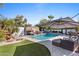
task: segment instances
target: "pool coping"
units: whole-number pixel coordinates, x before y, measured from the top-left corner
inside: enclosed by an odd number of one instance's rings
[[[58,33],[59,34],[60,34],[60,35],[54,37],[44,40],[40,40],[33,38],[31,37],[33,36],[27,36],[26,34],[26,37],[30,40],[34,41],[35,42],[43,41],[50,40],[51,41],[57,39],[64,39],[62,38],[66,37],[66,35],[62,35],[62,34]],[[42,34],[37,34],[40,35],[46,34],[44,33]],[[58,34],[56,33],[53,34]]]
[[[35,39],[30,36],[22,36],[17,38],[19,39],[23,39],[21,40],[17,40],[19,41],[15,40],[11,42],[7,42],[5,41],[0,43],[0,46],[11,44],[17,43],[25,40],[31,40],[29,41],[40,43],[38,42],[49,40],[51,41],[57,39],[63,39],[65,37],[63,36],[59,36],[61,35],[48,39],[44,40],[41,40]]]
[[[26,39],[36,42],[44,41],[48,40],[53,41],[51,40],[62,39],[66,37],[67,36],[63,36],[59,35],[58,36],[50,38],[50,39],[43,40],[39,40],[31,37],[32,36],[26,36],[25,35]]]

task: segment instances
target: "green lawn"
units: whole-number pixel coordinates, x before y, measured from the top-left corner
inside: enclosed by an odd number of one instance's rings
[[[43,55],[41,56],[46,55],[50,55],[50,53],[48,49],[44,46],[40,44],[36,43],[26,40],[18,43],[2,46],[0,46],[0,56],[14,56],[12,55],[17,56],[28,56],[28,55],[30,56],[33,55],[31,56],[36,55],[40,56]]]

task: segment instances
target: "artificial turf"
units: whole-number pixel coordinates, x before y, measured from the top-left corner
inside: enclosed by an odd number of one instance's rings
[[[50,54],[49,50],[44,46],[38,43],[34,43],[34,42],[28,40],[24,40],[24,41],[18,43],[6,45],[4,46],[0,46],[0,56],[49,56]]]

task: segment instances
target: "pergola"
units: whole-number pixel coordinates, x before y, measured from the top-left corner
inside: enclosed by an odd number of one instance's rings
[[[63,22],[59,23],[53,23],[49,25],[50,28],[55,29],[60,29],[62,33],[64,29],[65,30],[65,34],[67,34],[68,30],[69,29],[73,29],[77,32],[78,31],[77,26],[78,28],[79,24],[77,23],[74,24],[73,22]]]
[[[65,34],[67,34],[69,28],[70,29],[74,29],[77,33],[79,24],[78,22],[76,22],[70,18],[68,17],[64,18],[61,18],[56,20],[50,21],[49,22],[44,24],[40,24],[41,27],[51,27],[49,28],[53,29],[57,30],[55,29],[61,30],[62,33],[64,29],[65,30]]]

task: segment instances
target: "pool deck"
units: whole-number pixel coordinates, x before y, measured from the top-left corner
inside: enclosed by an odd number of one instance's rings
[[[64,37],[68,37],[66,36],[57,36],[53,38],[46,40],[40,40],[34,39],[29,36],[25,36],[20,38],[26,38],[28,40],[39,43],[47,47],[49,50],[51,54],[51,56],[79,56],[79,53],[73,53],[73,51],[71,51],[64,49],[63,48],[52,45],[52,41],[58,39],[63,39]]]
[[[63,48],[52,45],[52,41],[51,41],[47,40],[49,41],[38,42],[41,44],[47,47],[49,50],[51,54],[51,56],[79,56],[79,53],[74,53],[71,51],[64,49]]]
[[[64,49],[63,48],[52,45],[52,41],[58,39],[63,39],[64,37],[68,37],[66,36],[57,36],[50,39],[46,40],[39,40],[31,38],[28,37],[28,41],[29,40],[40,43],[41,44],[47,47],[49,50],[51,54],[51,56],[79,56],[79,53],[73,53],[73,51],[71,51]]]
[[[62,39],[68,36],[62,36],[58,35],[60,36],[53,37],[49,39],[44,40],[40,40],[32,38],[31,36],[25,36],[22,38],[26,38],[32,41],[37,42],[43,41],[50,40],[50,41],[58,39]]]

